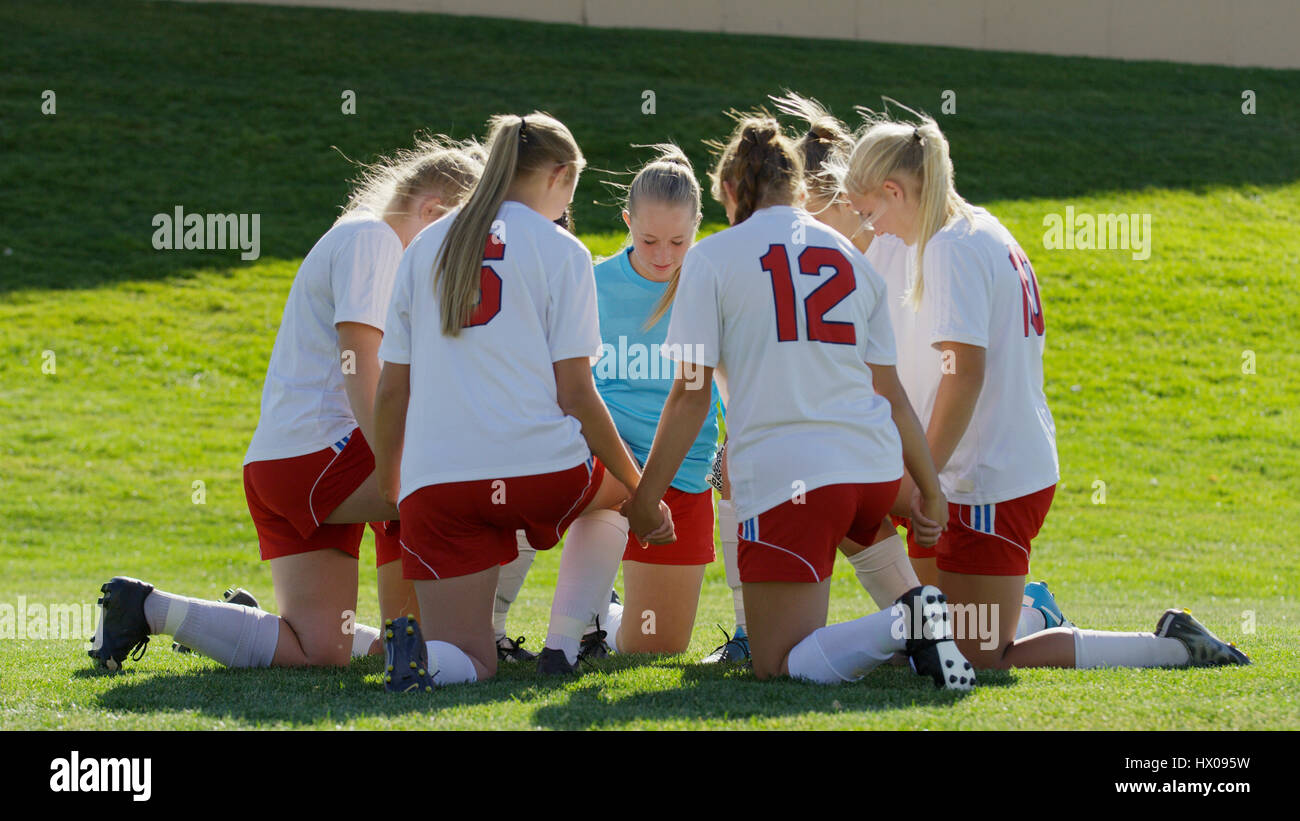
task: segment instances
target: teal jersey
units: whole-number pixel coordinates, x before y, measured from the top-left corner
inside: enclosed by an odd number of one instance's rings
[[[661,352],[671,316],[671,309],[654,325],[645,330],[644,325],[669,284],[647,280],[635,271],[629,261],[630,247],[595,266],[597,301],[602,342],[601,356],[594,368],[595,384],[610,411],[619,433],[643,466],[647,459],[661,413],[673,383],[677,364]],[[718,434],[719,393],[714,383],[709,415],[671,485],[683,491],[697,493],[708,489],[707,479],[716,453]]]

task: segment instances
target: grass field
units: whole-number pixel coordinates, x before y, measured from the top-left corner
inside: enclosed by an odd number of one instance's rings
[[[1300,553],[1298,266],[1300,262],[1300,75],[1290,72],[1076,59],[843,42],[592,29],[432,16],[156,3],[11,0],[0,6],[0,215],[0,605],[93,603],[100,582],[122,571],[176,592],[210,597],[237,583],[272,601],[269,569],[259,561],[239,477],[276,328],[298,260],[331,222],[352,169],[331,147],[359,160],[408,142],[417,127],[468,136],[493,112],[547,109],[570,125],[594,169],[626,170],[640,156],[628,144],[676,139],[702,164],[702,139],[726,133],[725,108],[751,106],[785,86],[819,97],[842,115],[885,94],[938,114],[943,89],[956,91],[957,114],[938,117],[952,140],[959,189],[1003,219],[1029,253],[1041,280],[1047,324],[1047,394],[1057,421],[1063,483],[1035,550],[1032,576],[1049,580],[1068,616],[1082,627],[1149,631],[1165,607],[1184,606],[1256,659],[1247,669],[986,673],[976,694],[953,698],[892,667],[842,687],[757,682],[748,672],[695,666],[732,623],[721,565],[709,568],[691,652],[675,657],[614,657],[575,681],[540,680],[530,669],[505,670],[495,682],[402,699],[383,694],[375,657],[337,671],[232,671],[154,646],[116,677],[92,672],[81,641],[0,638],[0,728],[1036,728],[1145,729],[1300,728]],[[188,211],[261,213],[262,257],[243,263],[236,252],[153,251],[151,217],[179,205]],[[1075,212],[1151,214],[1154,248],[1148,261],[1124,251],[1045,250],[1043,216]],[[589,172],[575,201],[578,226],[594,253],[611,253],[622,240],[612,194]],[[541,553],[512,614],[512,631],[540,644],[558,559]],[[842,559],[833,582],[831,620],[861,615],[871,604]],[[375,623],[374,571],[364,550],[360,620]],[[1242,114],[1242,90],[1255,91],[1259,113]],[[357,114],[341,114],[340,95],[354,89]],[[56,114],[41,115],[44,90],[56,92]],[[721,209],[709,202],[705,231],[718,229]],[[645,89],[656,92],[657,113],[641,113]],[[206,504],[193,504],[194,481],[204,482]]]

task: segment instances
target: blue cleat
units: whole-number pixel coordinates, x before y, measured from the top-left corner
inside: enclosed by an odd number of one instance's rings
[[[1028,582],[1025,586],[1022,602],[1024,606],[1034,608],[1040,611],[1044,616],[1047,629],[1059,627],[1070,627],[1074,626],[1064,615],[1045,582]]]

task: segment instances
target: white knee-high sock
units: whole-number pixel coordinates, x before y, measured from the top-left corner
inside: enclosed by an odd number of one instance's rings
[[[581,637],[596,614],[603,613],[626,546],[629,525],[626,518],[613,510],[600,510],[580,516],[569,528],[562,551],[560,567],[551,611],[546,647],[562,650],[571,664],[576,662]]]
[[[146,619],[152,633],[172,634],[176,641],[229,667],[266,667],[271,665],[278,642],[280,619],[274,614],[241,605],[184,597],[155,590],[146,597],[144,605]]]
[[[1041,611],[1034,607],[1022,605],[1015,638],[1019,639],[1046,629],[1046,620],[1044,615]]]
[[[506,636],[506,623],[509,610],[517,597],[536,555],[536,550],[528,543],[524,530],[518,530],[517,535],[518,555],[516,559],[500,568],[499,577],[494,606],[493,620],[497,639]]]
[[[1165,666],[1186,666],[1190,661],[1190,655],[1185,645],[1177,639],[1157,636],[1152,633],[1095,631],[1074,628],[1073,632],[1075,645],[1075,669],[1085,669],[1103,667],[1124,667],[1135,668]]]
[[[354,659],[370,655],[375,642],[379,639],[380,631],[376,628],[356,623],[351,654]]]
[[[600,619],[599,627],[606,632],[605,642],[612,652],[618,652],[617,638],[623,617],[624,611],[623,605],[610,602],[605,613]]]
[[[905,649],[906,637],[896,637],[893,625],[898,617],[887,610],[882,610],[852,621],[823,627],[808,635],[790,651],[788,658],[789,676],[824,683],[834,683],[857,680],[878,665],[889,660],[895,652]]]
[[[900,595],[921,585],[907,556],[905,543],[901,537],[895,534],[848,558],[859,580],[879,609],[884,610],[892,606]]]
[[[451,684],[474,682],[478,680],[476,670],[470,657],[456,646],[447,642],[431,640],[426,642],[426,649],[434,683],[440,686]]]
[[[720,540],[722,548],[727,583],[732,592],[736,627],[743,629],[746,624],[741,582],[738,569],[738,524],[734,506],[731,500],[719,499],[717,505],[717,514]]]

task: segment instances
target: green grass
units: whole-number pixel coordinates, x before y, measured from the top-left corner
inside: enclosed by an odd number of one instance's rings
[[[626,146],[675,138],[702,164],[701,139],[725,134],[724,108],[751,106],[786,85],[820,97],[842,115],[885,94],[937,112],[942,89],[957,90],[958,115],[943,117],[963,193],[1001,217],[1027,250],[1041,279],[1048,327],[1047,391],[1057,422],[1063,481],[1035,551],[1033,576],[1048,579],[1070,618],[1087,628],[1149,630],[1164,607],[1182,605],[1254,656],[1254,667],[1228,670],[1030,671],[985,675],[986,686],[966,699],[947,696],[894,668],[879,669],[857,684],[825,688],[693,665],[732,620],[721,566],[709,568],[691,652],[676,657],[612,658],[575,682],[540,681],[530,670],[504,670],[498,681],[400,700],[381,693],[377,658],[329,671],[227,671],[202,658],[173,656],[160,642],[121,676],[92,674],[80,642],[0,639],[0,728],[438,727],[451,728],[1300,728],[1298,563],[1297,264],[1300,260],[1300,107],[1296,72],[1102,61],[843,42],[591,29],[418,15],[114,2],[87,5],[12,0],[1,7],[0,157],[0,313],[0,604],[91,602],[104,579],[123,571],[180,593],[214,596],[235,582],[272,601],[269,569],[258,561],[239,468],[256,420],[261,381],[296,263],[336,214],[351,169],[330,147],[362,160],[406,142],[416,127],[468,136],[493,112],[545,108],[569,123],[594,168],[629,169],[640,155]],[[262,213],[262,259],[246,264],[233,252],[153,252],[151,216],[180,204],[189,211]],[[1126,251],[1044,251],[1042,218],[1072,205],[1081,212],[1151,213],[1155,243],[1150,261],[1134,262]],[[589,172],[576,198],[578,226],[595,253],[615,251],[622,236],[612,194]],[[512,631],[540,641],[559,559],[541,553],[512,614]],[[833,583],[831,619],[849,619],[872,606],[842,560]],[[361,621],[375,622],[374,571],[363,561]],[[1239,109],[1241,89],[1256,90],[1260,113],[1245,117]],[[357,90],[358,115],[340,114],[342,89]],[[42,90],[57,91],[57,115],[40,116]],[[658,114],[641,114],[641,90],[656,90]],[[191,503],[193,481],[206,483],[206,505]],[[43,351],[55,352],[57,373],[42,374]],[[718,228],[720,209],[708,204],[705,230]],[[1245,350],[1255,352],[1256,374],[1241,372]],[[1105,504],[1093,504],[1095,481],[1105,481]]]

